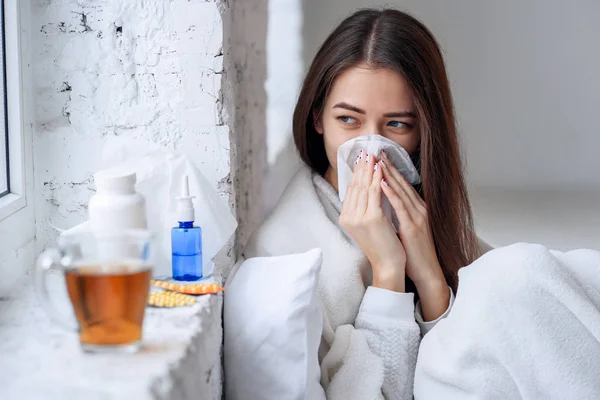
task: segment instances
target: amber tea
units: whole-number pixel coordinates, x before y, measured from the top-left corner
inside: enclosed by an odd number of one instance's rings
[[[66,271],[65,275],[68,292],[80,330],[80,341],[83,346],[125,346],[137,343],[141,340],[143,319],[150,286],[151,268],[140,264],[123,262],[116,264],[88,265],[77,266]]]

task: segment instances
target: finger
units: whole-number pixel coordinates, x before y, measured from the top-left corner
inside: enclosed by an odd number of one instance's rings
[[[342,210],[346,210],[347,211],[352,210],[356,208],[356,202],[357,198],[356,194],[357,190],[356,190],[359,179],[359,176],[362,170],[359,168],[360,154],[355,161],[355,166],[353,172],[352,178],[348,186],[345,199],[342,206]]]
[[[409,226],[413,221],[411,216],[406,205],[402,199],[394,190],[388,183],[385,179],[381,183],[381,187],[384,193],[388,199],[390,203],[394,209],[398,218],[400,226]]]
[[[356,209],[358,214],[363,216],[366,211],[368,204],[368,191],[370,183],[372,179],[372,170],[369,169],[371,163],[370,160],[371,156],[365,153],[363,153],[358,165],[357,166],[360,170],[360,176],[356,179],[358,179],[357,186],[357,200]]]
[[[383,174],[382,169],[379,163],[376,163],[374,167],[373,179],[369,188],[369,194],[368,199],[367,212],[375,213],[381,211],[381,183],[383,178]]]
[[[373,154],[366,153],[365,155],[364,153],[365,159],[364,161],[366,165],[363,168],[362,183],[365,187],[369,187],[371,184],[373,178],[374,168],[376,162]]]
[[[363,151],[361,151],[359,155],[359,157],[354,168],[353,180],[356,185],[356,186],[360,185],[363,179],[362,176],[363,176],[365,155]]]
[[[348,212],[353,209],[354,209],[356,205],[355,186],[352,181],[351,182],[348,186],[344,200],[342,204],[342,213]]]
[[[402,187],[412,201],[413,205],[421,212],[426,211],[426,206],[424,201],[409,182],[404,177],[392,164],[384,151],[382,151],[382,158],[387,166],[393,166],[388,169],[390,173]]]
[[[385,167],[383,170],[384,179],[386,180],[389,186],[393,190],[397,197],[399,197],[413,219],[415,219],[421,213],[416,207],[416,206],[401,184],[390,171],[394,168]]]
[[[365,153],[365,164],[362,168],[361,182],[360,187],[361,187],[360,192],[361,193],[358,200],[357,207],[359,209],[364,213],[366,213],[369,204],[370,188],[373,182],[373,178],[376,162],[375,158],[373,154]]]

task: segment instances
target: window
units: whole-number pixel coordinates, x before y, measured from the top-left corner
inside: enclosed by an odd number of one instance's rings
[[[33,266],[35,251],[34,241],[35,231],[33,205],[33,178],[30,91],[31,82],[30,65],[28,53],[30,36],[29,27],[29,1],[9,0],[0,0],[1,16],[1,43],[0,97],[0,296],[27,270]]]

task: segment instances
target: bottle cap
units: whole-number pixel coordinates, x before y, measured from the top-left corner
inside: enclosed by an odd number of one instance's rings
[[[117,169],[110,169],[98,172],[94,174],[94,179],[97,190],[102,192],[105,191],[122,194],[129,194],[135,192],[136,176],[135,172],[124,171]]]
[[[187,175],[183,176],[181,195],[176,197],[177,203],[177,218],[178,222],[193,222],[195,218],[194,208],[192,200],[195,196],[190,196],[189,187],[189,180]]]

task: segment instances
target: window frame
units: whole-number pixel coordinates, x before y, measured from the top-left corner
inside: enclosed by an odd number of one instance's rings
[[[33,163],[32,156],[33,150],[31,93],[32,79],[30,57],[30,46],[29,1],[5,0],[0,3],[4,8],[4,31],[7,121],[8,133],[8,147],[9,193],[0,198],[0,293],[33,265],[35,230],[35,222],[33,188]]]
[[[3,125],[4,133],[4,155],[0,154],[0,157],[4,157],[6,161],[6,171],[2,171],[6,178],[6,189],[0,193],[0,198],[1,198],[10,193],[10,169],[9,158],[8,113],[7,106],[8,104],[7,93],[6,89],[3,93],[3,98],[4,110],[2,110],[4,115],[4,127]],[[2,9],[0,14],[2,22],[2,48],[0,49],[2,52],[1,56],[2,60],[2,68],[0,72],[5,86],[7,85],[6,62],[6,41],[4,29],[5,23],[4,0],[0,0],[0,5]]]

